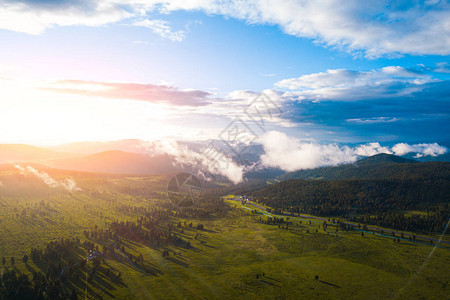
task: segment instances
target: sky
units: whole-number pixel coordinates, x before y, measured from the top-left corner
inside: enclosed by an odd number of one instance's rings
[[[287,163],[274,163],[268,152],[276,155],[294,148],[294,155],[305,152],[304,143],[315,146],[307,151],[327,153],[336,147],[351,146],[354,155],[362,144],[392,153],[415,152],[419,155],[439,155],[445,153],[445,145],[450,146],[449,128],[450,122],[450,2],[437,0],[419,1],[359,1],[353,0],[275,1],[135,0],[17,1],[0,0],[0,143],[23,143],[44,146],[83,141],[111,141],[124,139],[161,140],[223,140],[233,148],[240,143],[259,143],[265,147],[267,165],[279,166]],[[319,159],[324,164],[330,163],[329,153]],[[244,133],[233,139],[232,130]],[[272,141],[278,141],[280,148],[273,148]]]

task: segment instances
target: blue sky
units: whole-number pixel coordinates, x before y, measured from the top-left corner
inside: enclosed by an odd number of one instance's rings
[[[100,141],[136,138],[145,140],[168,139],[202,140],[217,137],[236,117],[251,122],[243,111],[260,93],[268,93],[283,113],[267,121],[264,130],[285,133],[291,138],[318,143],[358,144],[378,142],[390,146],[403,142],[411,144],[430,143],[448,145],[450,62],[450,3],[445,1],[206,1],[80,0],[76,1],[0,1],[0,89],[4,96],[0,101],[1,127],[6,129],[0,136],[0,142],[48,145],[78,141]]]

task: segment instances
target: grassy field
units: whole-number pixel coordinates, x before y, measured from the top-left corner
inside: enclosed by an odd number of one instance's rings
[[[181,223],[181,228],[174,229],[173,234],[191,243],[191,247],[170,243],[158,245],[149,242],[124,239],[120,242],[134,258],[142,254],[145,263],[139,264],[126,259],[116,259],[123,254],[117,251],[116,258],[107,255],[101,263],[102,268],[114,270],[109,277],[100,272],[89,284],[82,276],[62,288],[75,288],[80,298],[113,299],[228,299],[232,298],[263,299],[297,299],[301,298],[332,299],[448,299],[450,294],[450,249],[429,246],[406,241],[396,242],[388,238],[367,234],[363,237],[358,231],[336,232],[332,226],[325,232],[319,223],[293,221],[286,230],[285,224],[264,224],[266,216],[253,213],[236,201],[225,201],[229,209],[199,218],[171,216],[165,225]],[[26,264],[22,260],[23,255],[29,254],[31,248],[42,248],[50,241],[78,236],[82,240],[90,240],[83,236],[83,231],[95,227],[106,229],[113,220],[132,221],[142,216],[142,212],[126,209],[130,207],[170,207],[163,197],[167,177],[105,177],[82,174],[72,174],[81,190],[69,192],[61,188],[50,188],[35,178],[22,176],[12,171],[2,171],[0,175],[0,257],[7,257],[2,272],[13,269],[18,273],[31,275],[35,271],[44,271],[46,267],[29,260]],[[87,254],[87,250],[81,248],[73,256],[81,260]],[[58,180],[68,174],[49,174]],[[10,256],[16,257],[14,267],[10,262]],[[198,223],[205,225],[203,230],[195,228]],[[169,251],[170,257],[163,257],[162,251]]]

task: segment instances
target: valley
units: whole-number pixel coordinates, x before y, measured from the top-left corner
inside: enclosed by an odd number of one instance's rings
[[[445,298],[449,291],[447,266],[450,260],[447,232],[441,242],[428,243],[418,235],[415,241],[398,237],[394,239],[389,234],[369,231],[351,227],[345,228],[337,218],[329,221],[310,215],[276,215],[267,211],[271,208],[263,204],[242,204],[234,194],[223,198],[212,196],[214,189],[205,191],[197,205],[184,208],[174,207],[167,198],[165,190],[170,176],[150,176],[136,177],[51,170],[49,174],[57,181],[70,176],[77,182],[78,191],[68,191],[62,187],[50,188],[35,176],[22,174],[15,168],[3,167],[0,178],[3,183],[0,192],[1,217],[0,238],[0,256],[5,258],[2,268],[3,279],[1,293],[5,299],[24,299],[28,292],[46,299],[86,298],[91,299],[149,299],[170,298],[175,299],[272,298],[295,299],[312,297],[334,299],[363,298],[373,299],[386,298],[407,299],[425,297]],[[437,233],[427,238],[438,239]],[[93,259],[89,258],[89,253],[94,253]]]

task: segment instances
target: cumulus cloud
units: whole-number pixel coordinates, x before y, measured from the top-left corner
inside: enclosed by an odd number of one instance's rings
[[[344,133],[353,136],[355,141],[361,141],[361,136],[372,136],[375,140],[415,139],[428,139],[431,135],[437,140],[443,140],[447,138],[441,128],[448,127],[450,85],[448,80],[436,78],[436,67],[444,71],[445,63],[434,66],[419,65],[412,67],[391,66],[372,70],[358,71],[341,69],[309,74],[298,77],[286,79],[278,82],[277,86],[287,89],[280,97],[285,100],[283,110],[287,112],[281,116],[292,124],[309,126],[308,131],[316,130],[315,137],[330,139],[327,132]]]
[[[439,155],[445,154],[447,152],[447,148],[439,145],[437,143],[427,144],[426,143],[410,145],[406,143],[397,143],[392,149],[394,154],[402,156],[411,153],[416,153],[416,157],[431,156],[435,157]]]
[[[113,3],[109,1],[7,1],[3,1],[0,4],[0,28],[35,35],[44,32],[46,29],[57,26],[71,26],[75,25],[94,26],[100,26],[111,23],[115,23],[132,16],[133,14],[119,7],[117,3]]]
[[[67,178],[63,180],[60,181],[56,180],[47,174],[47,173],[39,171],[34,168],[30,166],[23,167],[17,164],[13,166],[22,172],[20,173],[23,174],[31,174],[35,176],[41,180],[47,185],[51,188],[53,188],[62,187],[71,192],[82,190],[77,185],[75,181],[71,178]]]
[[[136,83],[124,83],[102,82],[75,80],[62,80],[49,84],[40,88],[43,90],[61,93],[73,94],[94,97],[139,100],[158,103],[166,103],[178,105],[196,106],[200,106],[208,104],[212,100],[208,98],[212,95],[208,92],[197,90],[180,90],[174,87],[163,85],[146,84]]]
[[[349,147],[340,147],[336,145],[323,145],[311,143],[304,143],[297,139],[288,136],[284,133],[275,131],[271,131],[260,137],[257,142],[261,144],[264,148],[264,154],[260,157],[262,165],[269,167],[276,167],[286,171],[293,171],[301,169],[312,169],[320,166],[335,165],[346,163],[350,163],[356,161],[356,156]]]
[[[398,66],[388,66],[380,69],[365,71],[355,71],[343,69],[333,69],[322,72],[304,75],[299,77],[286,79],[276,82],[275,85],[281,88],[285,88],[296,91],[289,93],[288,91],[285,96],[297,97],[298,100],[308,99],[319,100],[353,100],[408,96],[420,91],[427,87],[428,83],[440,81],[427,74],[414,69],[409,69]]]
[[[226,155],[213,144],[209,144],[198,151],[193,150],[184,145],[181,145],[175,141],[157,141],[143,145],[148,153],[155,155],[156,154],[167,154],[175,158],[176,162],[181,165],[185,165],[193,167],[199,174],[204,174],[205,171],[211,174],[221,175],[227,178],[235,184],[242,181],[244,172],[244,167],[239,165],[232,160],[232,158]]]
[[[323,72],[306,75],[297,78],[293,78],[282,80],[276,83],[277,86],[292,89],[306,88],[317,89],[327,87],[342,87],[366,85],[379,85],[385,83],[390,83],[394,80],[411,83],[426,83],[430,81],[428,76],[413,70],[398,66],[389,66],[379,69],[368,71],[355,71],[343,69],[334,69]]]
[[[98,26],[130,19],[132,24],[146,16],[147,12],[166,14],[175,11],[202,11],[208,14],[213,14],[236,18],[254,24],[262,24],[277,25],[286,33],[294,36],[308,38],[329,46],[345,49],[351,52],[364,52],[367,57],[375,57],[386,54],[398,53],[448,55],[450,51],[450,4],[446,1],[415,1],[395,3],[385,0],[360,1],[356,0],[341,1],[337,0],[325,1],[304,0],[272,2],[261,0],[244,1],[236,0],[225,1],[217,0],[208,1],[188,0],[155,0],[145,1],[141,0],[59,1],[11,1],[4,1],[0,7],[0,28],[34,34],[38,34],[50,27],[75,25]],[[148,23],[154,32],[166,34],[172,32],[164,23]]]
[[[382,146],[378,143],[371,143],[354,147],[342,146],[331,144],[325,145],[309,142],[302,142],[301,140],[288,136],[284,133],[276,131],[271,131],[260,137],[257,142],[262,145],[264,149],[264,153],[260,158],[262,165],[268,167],[275,167],[287,171],[294,171],[302,169],[311,169],[324,166],[334,166],[343,164],[356,162],[358,158],[384,153],[389,154],[404,155],[410,153],[416,153],[416,157],[427,156],[435,156],[447,153],[446,148],[435,143],[431,144],[421,144],[411,145],[404,143],[397,144],[392,147]]]
[[[369,143],[369,144],[357,146],[357,147],[353,149],[353,153],[357,155],[358,156],[371,156],[383,153],[388,154],[392,154],[392,152],[389,148],[389,147],[382,146],[378,143]]]
[[[363,50],[367,56],[377,56],[388,53],[440,54],[445,55],[449,53],[449,39],[442,40],[441,34],[448,37],[450,33],[449,20],[450,13],[448,3],[443,1],[437,3],[423,2],[411,2],[399,4],[393,4],[387,1],[359,1],[355,0],[345,1],[312,1],[279,1],[275,7],[270,1],[251,1],[247,2],[231,1],[223,5],[221,1],[215,1],[211,4],[204,5],[204,9],[217,13],[230,15],[247,21],[251,23],[266,23],[279,25],[286,33],[297,36],[310,38],[328,45],[346,48],[350,51]],[[437,46],[442,48],[432,48]]]

